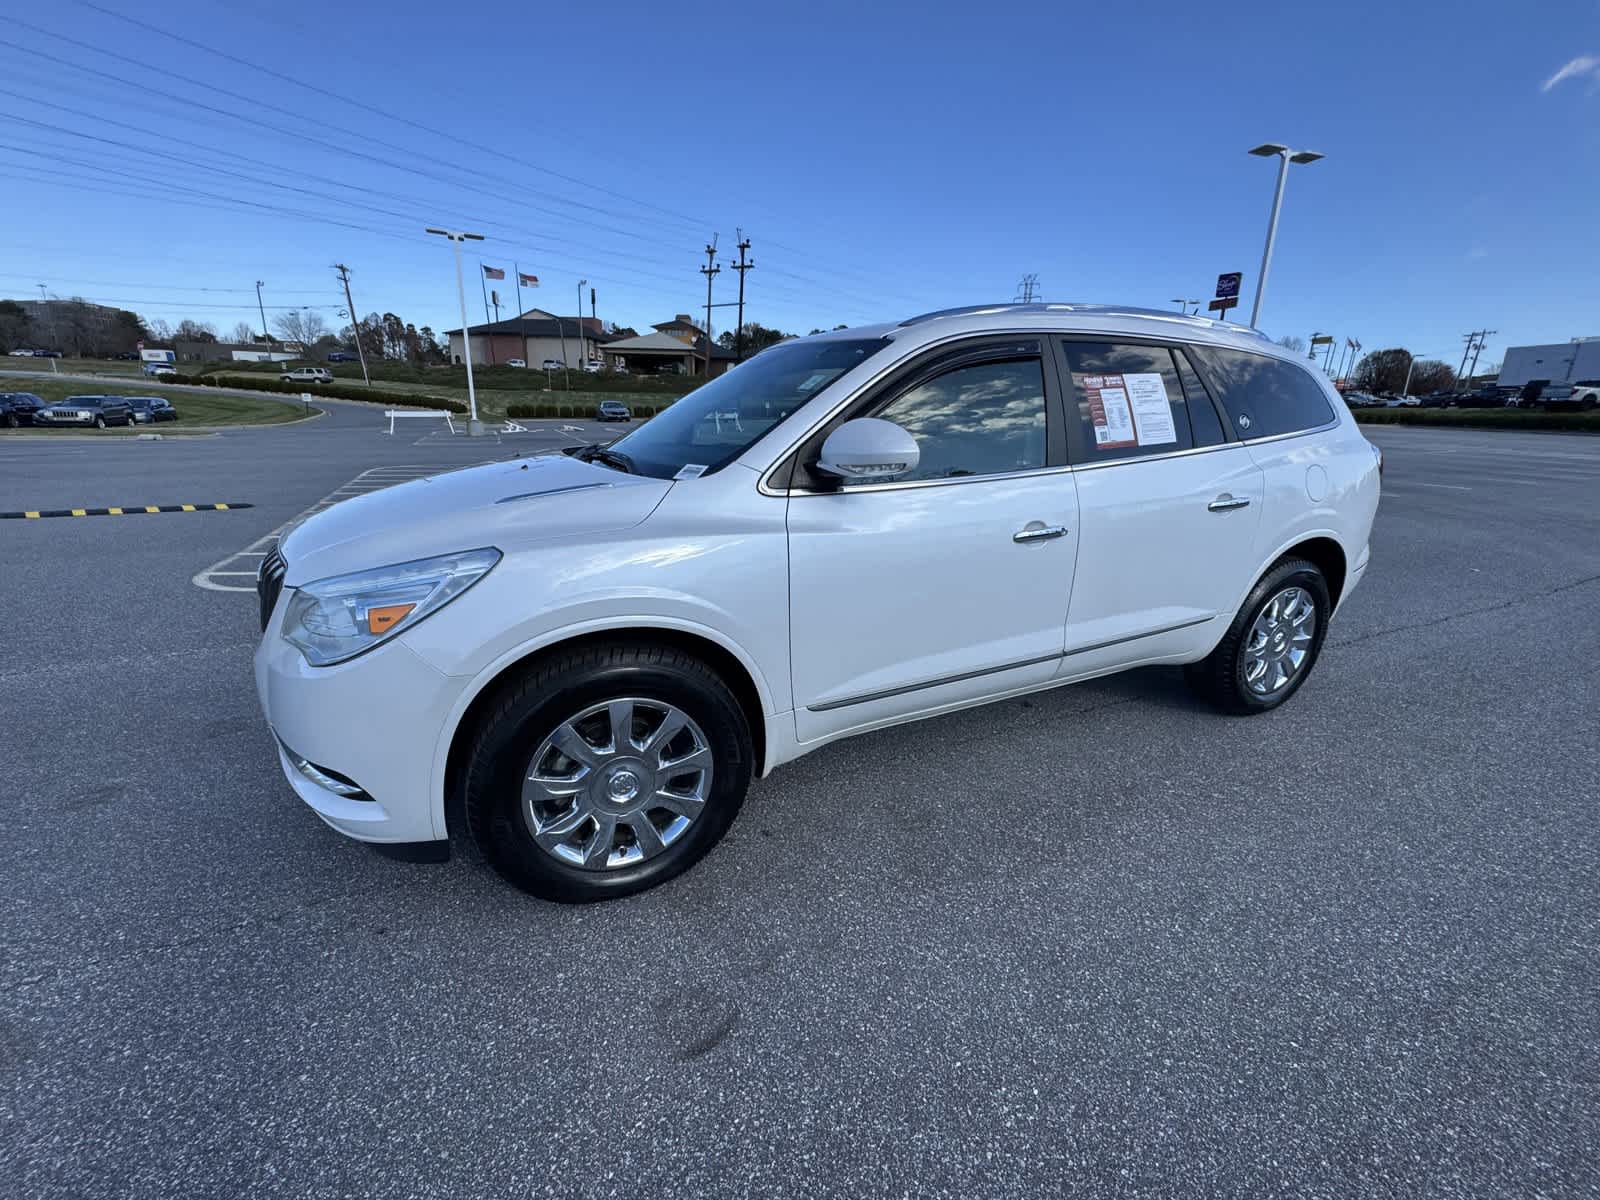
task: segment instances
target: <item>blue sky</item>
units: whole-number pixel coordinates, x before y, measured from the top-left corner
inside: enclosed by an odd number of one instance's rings
[[[1264,140],[1321,150],[1326,160],[1291,170],[1262,326],[1272,336],[1320,331],[1457,359],[1466,330],[1493,328],[1485,364],[1507,345],[1600,333],[1600,2],[1514,10],[1501,5],[1016,4],[586,5],[351,3],[313,12],[176,0],[137,8],[128,0],[63,0],[2,29],[0,295],[79,294],[159,317],[253,322],[256,278],[269,305],[342,305],[328,263],[351,265],[357,305],[442,329],[459,324],[447,246],[420,228],[445,223],[484,231],[483,260],[539,274],[544,285],[527,303],[572,312],[580,276],[597,287],[600,317],[640,327],[704,304],[703,245],[715,233],[727,249],[741,226],[754,243],[746,315],[794,332],[1012,296],[1024,272],[1038,273],[1045,298],[1167,305],[1171,297],[1210,297],[1217,272],[1242,270],[1248,317],[1276,165],[1244,153]],[[483,319],[475,274],[468,274],[469,317]],[[724,269],[715,299],[733,300],[737,276]]]

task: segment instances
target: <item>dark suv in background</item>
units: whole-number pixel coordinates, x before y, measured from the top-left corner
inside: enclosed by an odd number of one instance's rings
[[[44,405],[43,400],[35,394],[22,392],[0,392],[0,425],[11,428],[34,425],[34,416]]]
[[[74,396],[39,409],[33,416],[33,424],[41,426],[88,426],[103,428],[114,425],[130,426],[134,424],[132,409],[127,400],[120,396]]]

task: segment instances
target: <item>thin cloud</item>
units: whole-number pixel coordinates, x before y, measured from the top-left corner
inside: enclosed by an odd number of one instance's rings
[[[1600,78],[1600,57],[1592,55],[1581,55],[1570,60],[1545,81],[1541,90],[1547,92],[1565,80],[1590,75]]]

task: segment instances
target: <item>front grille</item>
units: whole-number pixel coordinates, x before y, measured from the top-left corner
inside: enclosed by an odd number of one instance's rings
[[[257,585],[260,625],[263,631],[267,627],[281,591],[287,568],[286,561],[275,543],[263,560],[257,575]]]

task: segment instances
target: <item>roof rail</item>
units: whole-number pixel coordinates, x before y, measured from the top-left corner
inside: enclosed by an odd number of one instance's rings
[[[1264,333],[1249,326],[1159,309],[1120,305],[1073,303],[1000,303],[996,304],[964,306],[932,311],[914,316],[900,322],[899,327],[906,327],[945,317],[1009,314],[1072,313],[1102,316],[1124,316],[1159,319],[1165,321],[1206,328],[1215,328],[1267,338]]]

